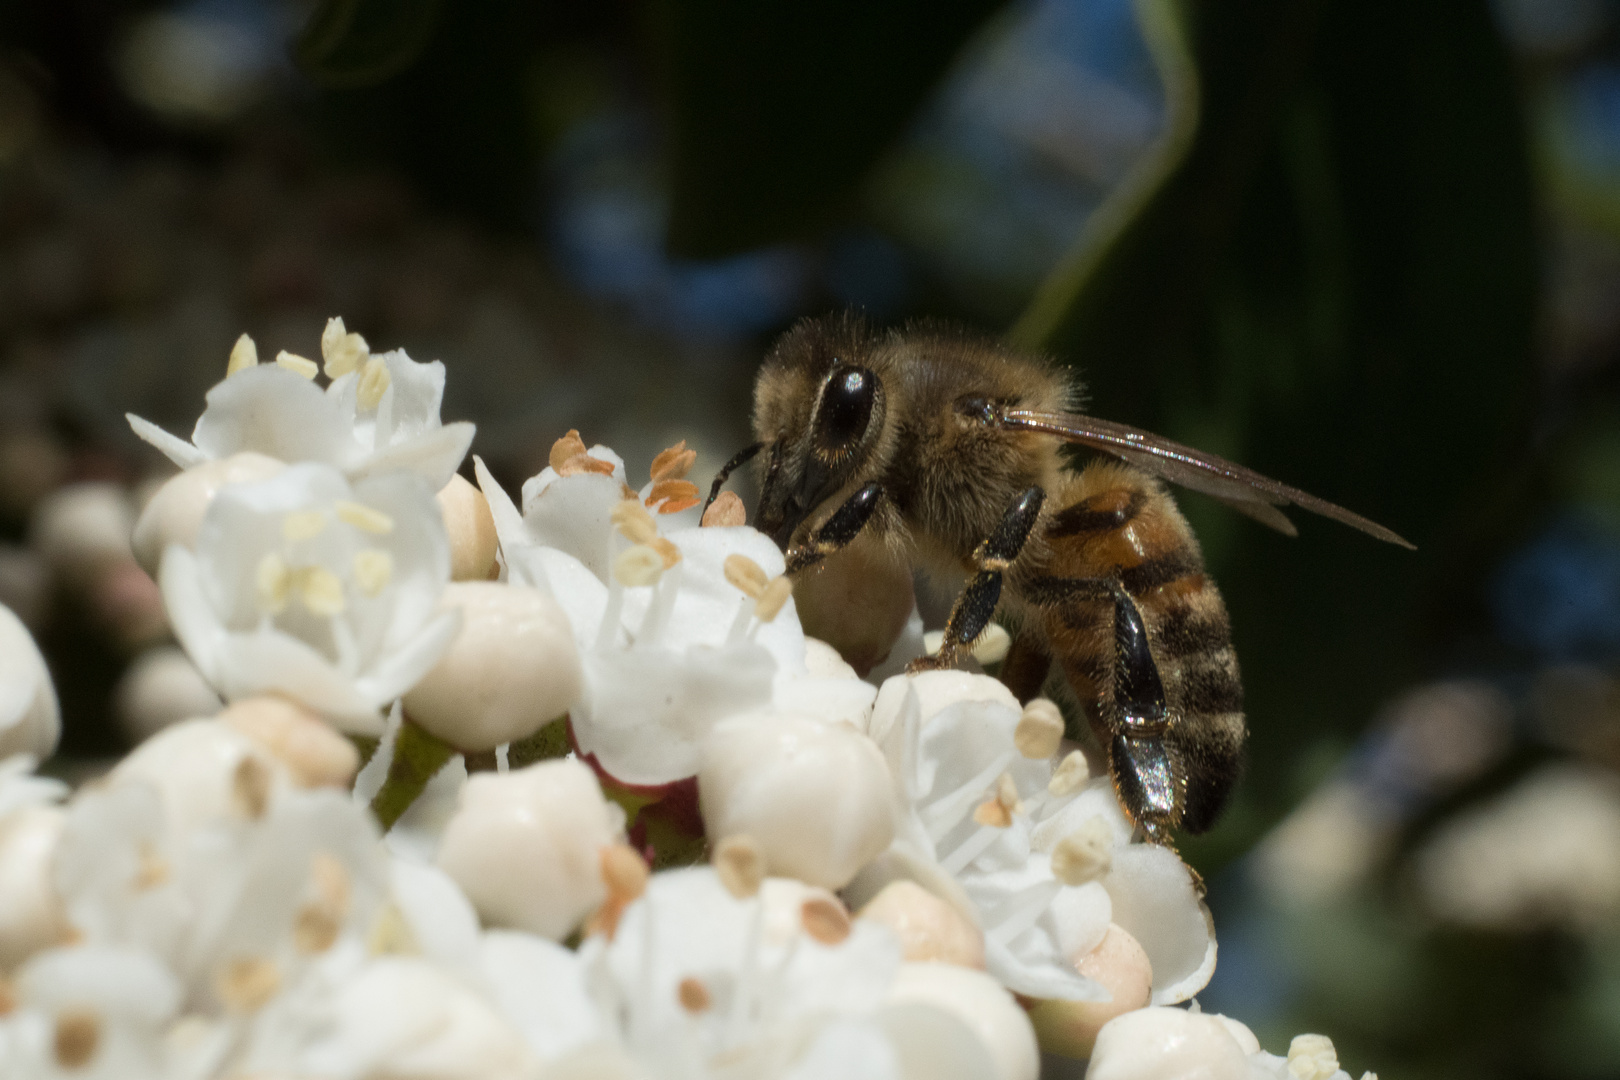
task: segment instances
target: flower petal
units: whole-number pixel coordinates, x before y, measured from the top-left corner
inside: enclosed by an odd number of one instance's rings
[[[1150,959],[1153,975],[1153,1004],[1175,1004],[1193,997],[1207,983],[1215,968],[1216,945],[1211,914],[1196,894],[1189,871],[1175,853],[1154,844],[1135,844],[1114,848],[1112,871],[1101,881],[1113,903],[1113,921],[1137,939]]]
[[[352,453],[352,423],[339,412],[334,402],[316,384],[276,364],[262,364],[240,372],[213,387],[207,394],[207,407],[196,426],[192,441],[208,458],[222,458],[244,450],[253,450],[287,462],[316,461],[340,464]]]
[[[160,451],[183,470],[210,460],[209,455],[196,447],[150,422],[131,413],[125,413],[126,420],[137,436]]]

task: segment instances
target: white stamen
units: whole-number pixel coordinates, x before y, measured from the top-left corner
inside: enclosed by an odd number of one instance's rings
[[[941,859],[941,867],[944,872],[953,876],[963,870],[988,849],[1004,834],[1004,830],[991,826],[983,826],[950,853]]]
[[[237,340],[230,352],[227,369],[227,378],[257,365],[259,361],[255,342],[248,334],[243,333]]]
[[[360,503],[344,500],[335,504],[335,511],[340,520],[361,531],[375,535],[387,535],[394,529],[394,522],[392,517],[385,513]]]
[[[1027,887],[1014,894],[983,915],[987,936],[1004,945],[1008,944],[1033,925],[1045,912],[1062,887],[1058,881],[1045,881]]]
[[[929,832],[930,840],[936,844],[979,804],[990,785],[1012,762],[1017,754],[1013,751],[1006,751],[996,757],[986,767],[948,795],[934,801],[921,811],[921,817]]]
[[[390,583],[393,569],[393,562],[391,554],[385,550],[368,548],[357,552],[353,559],[353,569],[356,585],[364,596],[376,596]]]
[[[371,411],[376,409],[391,383],[391,378],[386,365],[380,357],[371,357],[366,361],[361,370],[356,389],[356,398],[357,408],[361,411]]]

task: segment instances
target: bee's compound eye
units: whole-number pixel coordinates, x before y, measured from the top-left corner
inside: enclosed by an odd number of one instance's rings
[[[837,368],[829,378],[823,394],[818,418],[817,433],[824,446],[834,449],[847,447],[864,433],[869,422],[874,402],[876,377],[871,370],[860,367]]]

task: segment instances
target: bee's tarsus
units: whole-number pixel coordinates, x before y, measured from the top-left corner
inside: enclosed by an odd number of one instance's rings
[[[873,481],[865,485],[848,498],[824,523],[813,532],[805,545],[792,547],[786,554],[786,573],[791,576],[813,565],[851,543],[865,526],[876,510],[884,494],[882,485]]]

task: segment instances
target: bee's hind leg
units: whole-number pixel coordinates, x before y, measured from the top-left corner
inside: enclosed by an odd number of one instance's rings
[[[941,646],[937,653],[914,660],[907,666],[910,673],[954,667],[962,651],[985,630],[1000,600],[1004,573],[1020,553],[1036,525],[1045,496],[1044,490],[1036,485],[1023,491],[1007,509],[992,536],[979,545],[972,556],[978,572],[959,596],[948,618]]]
[[[785,574],[791,577],[814,565],[851,543],[865,526],[877,508],[884,494],[882,486],[874,481],[865,485],[838,507],[828,519],[811,533],[805,544],[792,546],[785,554]]]

